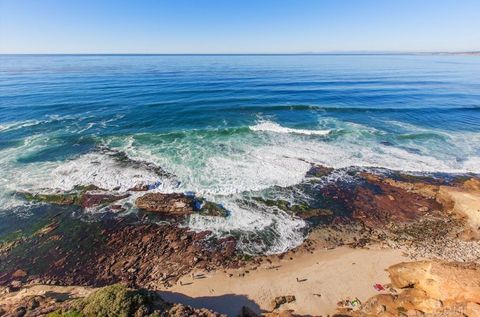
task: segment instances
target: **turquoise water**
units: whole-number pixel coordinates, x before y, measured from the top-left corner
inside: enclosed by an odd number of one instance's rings
[[[273,186],[290,186],[301,182],[311,162],[339,168],[351,166],[382,167],[398,170],[424,172],[480,173],[480,58],[473,56],[360,55],[284,56],[65,56],[4,56],[0,57],[0,210],[27,214],[31,206],[13,194],[19,191],[42,191],[67,190],[78,184],[95,184],[103,188],[123,191],[140,183],[157,184],[159,192],[191,191],[225,205],[232,214],[225,220],[194,216],[188,220],[188,226],[199,230],[207,228],[221,234],[234,231],[247,233],[265,228],[278,237],[277,244],[268,247],[271,252],[277,252],[296,244],[304,236],[298,232],[305,226],[303,221],[284,214],[273,214],[263,210],[253,210],[237,205],[236,199],[249,193],[267,190]],[[154,163],[173,175],[176,179],[161,179],[149,170],[133,166],[118,165],[107,151],[123,151],[132,159]]]

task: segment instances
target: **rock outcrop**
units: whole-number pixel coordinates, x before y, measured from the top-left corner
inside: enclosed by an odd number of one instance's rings
[[[296,299],[294,295],[289,295],[285,296],[281,296],[274,298],[271,304],[271,307],[272,311],[277,309],[281,307],[282,305],[296,301]]]
[[[417,262],[402,263],[392,266],[387,270],[394,287],[400,289],[412,288],[424,292],[426,296],[432,299],[441,301],[443,305],[455,304],[461,302],[476,302],[480,303],[480,265],[464,263],[453,263],[434,261],[421,261]]]
[[[413,221],[419,218],[428,212],[442,209],[442,207],[435,199],[431,198],[393,186],[384,180],[371,174],[365,174],[362,175],[368,183],[364,186],[359,186],[356,191],[352,204],[353,212],[352,218],[360,220],[370,227],[377,227],[392,222],[399,223]]]
[[[341,311],[340,315],[360,317],[381,316],[439,316],[448,317],[458,316],[471,317],[480,316],[480,264],[467,263],[432,261],[420,261],[396,264],[387,269],[395,292],[375,296],[366,301],[358,311]]]
[[[201,215],[206,216],[225,217],[228,215],[228,211],[222,206],[213,202],[208,201],[202,198],[198,198],[192,195],[188,195],[181,193],[169,193],[167,194],[154,192],[156,193],[147,193],[136,199],[136,206],[140,209],[150,212],[173,216],[182,216],[191,214],[197,212]]]
[[[33,282],[46,284],[102,286],[120,282],[137,287],[154,287],[160,284],[168,286],[176,282],[178,278],[188,273],[194,268],[207,271],[220,267],[235,267],[238,260],[236,249],[236,240],[232,237],[217,239],[211,237],[209,232],[195,232],[172,225],[128,223],[121,219],[107,219],[98,223],[89,223],[66,216],[62,219],[55,218],[53,222],[31,235],[21,237],[19,241],[11,245],[9,250],[0,255],[0,285],[15,287]]]
[[[167,194],[161,193],[146,193],[146,194],[136,199],[136,204],[139,209],[151,212],[163,213],[165,214],[179,216],[191,214],[195,211],[195,205],[193,197],[184,194],[178,193],[171,193]]]
[[[71,190],[64,192],[40,193],[34,193],[24,192],[18,193],[28,200],[48,203],[58,205],[75,205],[80,206],[83,208],[89,208],[107,205],[130,196],[128,193],[111,192],[97,187],[93,185],[86,186],[76,186]]]

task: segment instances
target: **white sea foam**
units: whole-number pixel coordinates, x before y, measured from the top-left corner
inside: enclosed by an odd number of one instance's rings
[[[434,142],[444,142],[449,151],[441,151],[438,143],[411,144],[416,146],[413,151],[403,147],[378,143],[377,137],[382,134],[374,129],[357,124],[328,122],[328,126],[342,132],[322,138],[305,138],[313,131],[325,136],[324,130],[300,130],[285,128],[275,123],[262,121],[250,129],[264,133],[250,133],[227,137],[193,134],[166,142],[156,142],[159,136],[143,134],[105,139],[105,145],[125,151],[130,158],[154,163],[177,176],[180,184],[161,179],[151,169],[119,163],[108,154],[97,152],[82,155],[63,162],[37,162],[19,165],[16,161],[18,157],[49,148],[49,135],[33,136],[25,139],[22,146],[5,149],[0,152],[0,166],[3,171],[0,180],[2,206],[13,206],[14,199],[5,194],[20,190],[39,191],[45,189],[68,190],[79,184],[93,184],[106,189],[118,188],[123,191],[140,184],[148,184],[163,181],[156,191],[166,192],[193,191],[209,200],[224,204],[231,213],[226,219],[195,215],[190,217],[188,226],[195,230],[210,230],[219,236],[230,233],[238,235],[241,249],[251,253],[279,253],[302,243],[304,222],[285,213],[243,208],[236,200],[245,192],[263,190],[273,186],[285,187],[297,184],[302,181],[312,162],[336,168],[354,166],[387,168],[396,170],[425,172],[480,173],[480,158],[478,145],[474,143],[480,140],[479,134],[466,135],[443,132],[443,138]],[[453,149],[459,148],[457,153],[451,153]]]
[[[261,121],[255,125],[248,127],[253,131],[271,132],[278,133],[287,133],[309,135],[313,135],[324,136],[329,134],[331,130],[318,130],[298,129],[290,128],[281,126],[277,123],[270,121]]]
[[[238,245],[244,252],[252,254],[269,254],[282,253],[299,245],[303,242],[304,236],[302,231],[307,224],[301,219],[293,217],[284,212],[280,211],[274,213],[270,211],[265,211],[249,208],[248,210],[240,207],[233,201],[224,197],[223,204],[230,212],[229,216],[225,218],[217,217],[208,217],[196,215],[191,215],[187,224],[188,227],[194,230],[202,231],[207,229],[220,236],[227,234],[233,234],[238,236]]]
[[[28,127],[34,126],[42,122],[38,120],[24,120],[26,121],[12,122],[8,123],[0,124],[0,132],[15,130],[23,128]]]
[[[147,169],[125,165],[121,165],[114,159],[106,155],[98,153],[90,153],[64,163],[57,167],[50,173],[52,181],[49,183],[49,187],[58,188],[66,190],[72,189],[76,184],[84,185],[93,184],[99,187],[111,190],[117,188],[121,191],[125,191],[139,184],[149,184],[154,183],[159,180],[159,176],[155,173]]]
[[[9,202],[1,206],[5,208],[11,208],[20,202],[10,198],[9,195],[17,191],[45,192],[58,190],[65,191],[71,190],[75,185],[87,185],[92,184],[108,190],[114,190],[125,191],[137,185],[144,184],[156,184],[156,190],[168,192],[175,190],[177,183],[173,180],[159,177],[154,171],[138,166],[132,166],[120,164],[113,158],[108,155],[100,153],[89,153],[64,162],[47,162],[31,163],[21,167],[10,164],[8,166],[10,173],[2,177],[0,185],[3,189],[3,199],[0,199],[3,203]]]

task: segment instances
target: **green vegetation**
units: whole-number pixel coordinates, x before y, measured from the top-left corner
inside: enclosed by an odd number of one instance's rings
[[[119,284],[115,284],[100,289],[82,299],[75,300],[70,304],[68,309],[64,311],[57,311],[49,314],[48,317],[94,317],[98,316],[107,317],[151,316],[149,317],[158,316],[157,312],[154,311],[154,306],[155,296],[146,291],[130,289],[123,285]]]
[[[79,195],[75,193],[75,194],[71,193],[53,194],[39,194],[25,193],[21,193],[21,194],[26,200],[31,201],[37,201],[49,203],[53,204],[66,205],[71,205],[79,202]]]
[[[228,216],[228,210],[227,210],[222,206],[218,204],[211,202],[207,201],[203,201],[200,210],[201,215],[212,216],[224,217]]]
[[[253,199],[266,205],[270,207],[276,207],[284,211],[296,213],[302,213],[312,209],[311,208],[308,204],[304,203],[296,204],[292,204],[289,202],[285,200],[279,199],[275,200],[269,199],[264,199],[260,197],[254,197]]]

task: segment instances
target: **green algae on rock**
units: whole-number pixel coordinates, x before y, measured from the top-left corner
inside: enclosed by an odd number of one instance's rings
[[[229,211],[222,206],[222,205],[201,199],[198,200],[201,204],[199,211],[200,214],[205,216],[226,217],[228,216],[229,212]]]
[[[25,199],[29,201],[35,201],[58,205],[77,205],[85,208],[89,208],[97,206],[104,206],[128,197],[131,195],[127,193],[121,194],[107,191],[94,185],[77,185],[72,190],[59,193],[41,193],[19,192],[20,195]]]

